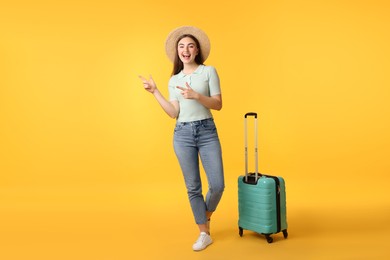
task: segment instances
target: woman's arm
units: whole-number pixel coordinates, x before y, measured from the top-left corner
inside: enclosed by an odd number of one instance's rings
[[[199,103],[210,109],[218,110],[218,111],[222,109],[222,98],[221,94],[209,97],[207,96],[202,95],[198,93],[198,97],[197,99]]]
[[[164,96],[160,93],[158,89],[156,89],[153,93],[154,96],[160,105],[167,114],[172,118],[177,118],[179,111],[179,105],[178,101],[172,101],[170,102],[166,100]]]
[[[154,95],[154,96],[164,111],[172,118],[177,118],[177,117],[179,113],[179,105],[178,101],[172,101],[170,102],[167,100],[165,98],[160,92],[157,88],[157,87],[154,81],[151,76],[149,80],[141,76],[138,77],[142,80],[145,90],[146,90]]]
[[[190,87],[188,83],[186,83],[186,88],[182,88],[184,87],[177,86],[178,89],[182,90],[181,94],[182,94],[184,98],[189,99],[194,99],[196,100],[204,106],[209,109],[220,110],[222,109],[222,98],[221,94],[216,95],[209,97],[196,92]]]

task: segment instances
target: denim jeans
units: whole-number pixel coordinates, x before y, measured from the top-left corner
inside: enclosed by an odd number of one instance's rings
[[[221,147],[216,127],[212,118],[208,119],[190,122],[177,122],[174,132],[174,149],[180,165],[183,174],[189,200],[196,224],[204,224],[207,222],[206,211],[214,212],[222,196],[224,188],[224,173],[223,168]],[[208,185],[208,191],[206,195],[206,199],[204,199],[202,191],[202,184],[200,176],[200,171],[199,156],[207,177]]]

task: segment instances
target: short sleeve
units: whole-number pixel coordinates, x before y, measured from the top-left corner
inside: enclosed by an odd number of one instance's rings
[[[210,96],[218,95],[221,94],[220,81],[218,74],[215,68],[211,66],[209,66],[209,84]]]
[[[168,85],[169,97],[169,101],[171,101],[178,100],[176,88],[175,86],[176,86],[174,77],[173,75],[169,81]]]

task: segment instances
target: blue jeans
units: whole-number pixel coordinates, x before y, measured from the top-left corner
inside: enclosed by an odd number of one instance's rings
[[[184,178],[190,203],[196,224],[204,224],[207,222],[206,211],[211,212],[215,211],[223,193],[224,187],[224,173],[223,168],[221,147],[216,127],[212,118],[208,119],[190,122],[177,122],[174,132],[174,149],[180,165]],[[200,158],[208,180],[208,191],[205,200],[202,193],[202,184],[200,176],[199,156]]]

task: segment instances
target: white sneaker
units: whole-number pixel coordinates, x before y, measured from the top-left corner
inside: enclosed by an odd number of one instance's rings
[[[199,237],[195,243],[193,245],[193,250],[195,251],[199,251],[204,249],[213,242],[211,238],[207,233],[203,232],[201,232]]]

